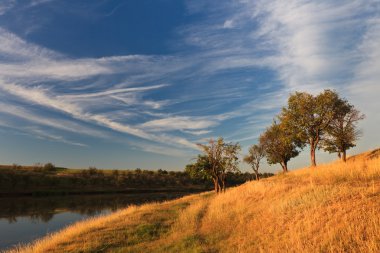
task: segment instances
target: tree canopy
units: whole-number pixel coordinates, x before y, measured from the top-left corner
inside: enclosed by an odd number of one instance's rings
[[[315,153],[319,143],[327,133],[327,129],[329,128],[331,121],[335,118],[338,104],[340,100],[339,96],[335,91],[327,90],[315,96],[306,92],[296,92],[290,95],[287,107],[283,108],[279,118],[286,128],[292,135],[294,139],[305,145],[308,144],[310,148],[311,166],[316,166],[316,162]]]
[[[284,172],[288,172],[287,164],[290,159],[297,156],[299,153],[298,149],[299,145],[297,142],[287,131],[284,124],[279,124],[273,121],[273,124],[268,128],[266,130],[260,137],[260,145],[264,148],[268,164],[275,164],[279,163],[282,167]]]
[[[357,122],[365,118],[364,114],[362,114],[352,105],[348,101],[344,99],[339,99],[338,103],[337,103],[335,115],[333,119],[330,123],[327,129],[327,133],[321,143],[322,148],[330,153],[338,153],[338,155],[345,163],[346,159],[346,151],[356,145],[356,142],[360,136],[361,132],[357,128]]]
[[[265,150],[263,146],[259,144],[260,145],[255,144],[250,147],[247,155],[243,158],[244,162],[245,162],[250,165],[253,170],[255,174],[256,180],[258,180],[260,179],[259,174],[259,169],[261,160],[264,158],[265,154]]]
[[[225,191],[226,183],[226,177],[228,172],[235,172],[239,171],[238,164],[239,160],[238,158],[238,154],[241,149],[239,143],[226,143],[222,137],[219,137],[216,141],[212,139],[208,140],[208,144],[197,144],[203,151],[204,155],[198,157],[196,164],[203,168],[203,172],[212,178],[216,192],[220,192]]]

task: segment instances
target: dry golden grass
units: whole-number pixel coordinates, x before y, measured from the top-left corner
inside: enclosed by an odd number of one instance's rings
[[[10,252],[220,252],[380,252],[380,151],[365,153],[349,159],[347,163],[336,162],[319,166],[313,169],[307,168],[280,175],[257,182],[252,182],[230,189],[224,194],[216,195],[209,193],[194,195],[158,204],[149,204],[141,206],[134,206],[107,216],[78,223],[32,244],[21,247]]]

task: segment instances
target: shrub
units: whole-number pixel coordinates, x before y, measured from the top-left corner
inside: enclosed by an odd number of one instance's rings
[[[91,165],[88,169],[88,173],[90,176],[94,176],[98,174],[99,172],[97,168],[92,166]]]
[[[22,166],[19,165],[15,163],[12,165],[12,169],[17,170],[18,169],[22,169]]]
[[[50,163],[46,163],[43,167],[43,170],[46,171],[54,171],[56,169],[55,165],[49,162]]]

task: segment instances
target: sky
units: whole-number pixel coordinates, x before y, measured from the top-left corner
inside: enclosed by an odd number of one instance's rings
[[[212,0],[89,0],[75,1],[53,0],[0,0],[0,164],[28,164],[51,162],[60,166],[79,168],[94,166],[101,168],[133,168],[181,170],[200,152],[195,143],[204,143],[207,139],[222,136],[228,141],[241,143],[243,155],[286,104],[289,94],[296,91],[304,91],[317,94],[325,89],[334,89],[367,116],[359,125],[363,134],[356,147],[350,150],[349,155],[379,147],[380,99],[380,0],[333,1],[329,0],[251,0],[216,1]],[[293,169],[309,165],[309,153],[307,147],[298,157],[291,160],[289,167]],[[316,162],[326,162],[336,159],[336,155],[332,155],[319,151]],[[264,164],[262,171],[275,172],[281,168]],[[242,165],[242,171],[249,169]]]

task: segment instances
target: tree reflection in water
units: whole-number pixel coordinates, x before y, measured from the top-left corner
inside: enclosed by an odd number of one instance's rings
[[[186,195],[186,193],[174,193],[152,193],[130,194],[113,194],[91,195],[75,195],[40,197],[26,197],[0,198],[1,203],[0,208],[0,219],[2,218],[7,219],[9,223],[15,223],[19,217],[27,217],[36,222],[47,222],[53,218],[55,214],[66,212],[72,212],[84,215],[91,216],[99,214],[104,211],[112,211],[132,205],[155,201],[162,201],[177,198]]]

